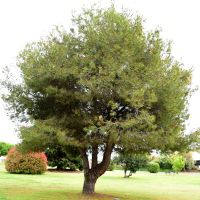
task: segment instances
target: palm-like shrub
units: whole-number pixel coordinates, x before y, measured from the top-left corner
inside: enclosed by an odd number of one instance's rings
[[[6,159],[5,166],[6,170],[11,173],[24,174],[40,174],[44,173],[47,169],[47,159],[45,154],[43,153],[28,153],[24,154],[20,153],[15,147],[9,151]]]

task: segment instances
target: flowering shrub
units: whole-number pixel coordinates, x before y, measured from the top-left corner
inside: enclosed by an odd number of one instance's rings
[[[6,170],[11,173],[26,174],[40,174],[44,173],[47,169],[47,159],[45,154],[43,153],[30,153],[24,154],[20,153],[15,147],[9,151],[6,159],[5,166]]]

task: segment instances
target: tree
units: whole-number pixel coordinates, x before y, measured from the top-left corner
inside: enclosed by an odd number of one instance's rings
[[[4,156],[7,155],[8,152],[14,145],[8,143],[2,142],[0,142],[0,156]]]
[[[131,174],[134,173],[142,167],[145,167],[147,163],[148,159],[145,155],[135,154],[130,154],[120,153],[119,157],[118,157],[115,159],[117,163],[118,164],[119,164],[123,167],[124,173],[124,178],[128,178],[133,175]],[[129,171],[129,173],[127,176],[127,172]]]
[[[23,121],[28,121],[33,125],[21,128],[21,148],[28,151],[35,150],[45,150],[54,138],[63,146],[70,145],[78,149],[82,158],[84,167],[84,178],[83,193],[90,194],[94,193],[96,180],[104,173],[109,165],[111,152],[124,149],[136,153],[148,152],[155,148],[163,151],[186,147],[190,137],[184,135],[184,122],[188,116],[187,110],[188,98],[191,92],[191,71],[183,68],[181,64],[173,59],[171,52],[171,45],[161,39],[159,30],[147,33],[144,29],[141,17],[133,18],[131,14],[124,12],[118,13],[112,5],[109,9],[84,9],[81,14],[73,17],[73,27],[68,32],[57,27],[46,39],[27,45],[19,55],[17,65],[21,71],[22,83],[18,84],[7,79],[3,84],[7,87],[9,94],[3,97],[9,106],[9,110],[13,109],[12,116]],[[103,153],[103,158],[100,162],[98,157],[100,152]],[[90,163],[89,156],[91,156],[91,165]]]
[[[64,170],[67,168],[71,170],[75,170],[77,169],[82,170],[83,168],[82,160],[81,159],[76,149],[64,147],[60,145],[59,145],[52,147],[48,147],[45,151],[46,156],[47,154],[48,161],[48,165],[52,167],[57,167],[57,170]]]

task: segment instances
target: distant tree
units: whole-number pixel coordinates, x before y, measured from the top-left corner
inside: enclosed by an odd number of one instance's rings
[[[76,149],[71,148],[69,147],[67,148],[60,145],[58,145],[53,147],[47,148],[45,151],[46,156],[47,154],[48,164],[49,166],[53,167],[57,167],[57,170],[63,170],[67,169],[74,170],[78,169],[82,171],[83,167],[82,161],[79,154]]]
[[[139,154],[128,154],[120,153],[120,154],[115,160],[116,163],[121,165],[124,171],[124,177],[127,178],[133,175],[131,174],[134,173],[141,168],[146,166],[146,165],[148,161],[148,160],[147,156]],[[127,173],[127,172],[129,172],[128,176]]]
[[[7,155],[8,152],[14,145],[8,143],[2,142],[0,142],[0,156],[4,156]]]
[[[8,104],[11,117],[31,122],[32,126],[21,128],[21,148],[28,151],[35,150],[45,150],[54,139],[64,146],[69,145],[74,146],[79,152],[82,158],[84,167],[84,178],[83,193],[88,194],[94,193],[96,181],[107,170],[111,157],[111,153],[115,150],[129,149],[130,152],[137,153],[148,152],[155,148],[163,151],[187,148],[191,137],[184,134],[184,123],[188,116],[187,109],[188,101],[191,91],[191,71],[186,69],[171,56],[171,46],[163,41],[158,30],[148,33],[144,30],[141,17],[133,19],[132,15],[125,12],[118,13],[113,6],[107,9],[84,9],[83,13],[73,18],[74,27],[67,31],[58,29],[51,33],[46,39],[30,44],[20,53],[17,65],[20,70],[23,81],[19,84],[8,78],[3,84],[7,87],[9,94],[3,97]],[[100,152],[103,156],[102,162],[98,162],[98,156]],[[89,155],[92,159],[91,166],[89,162]]]

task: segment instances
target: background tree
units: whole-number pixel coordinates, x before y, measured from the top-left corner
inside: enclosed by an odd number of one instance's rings
[[[45,151],[48,161],[48,165],[52,167],[57,167],[57,170],[63,170],[68,169],[73,170],[73,171],[77,169],[82,170],[83,168],[82,159],[81,161],[80,155],[77,150],[69,147],[64,147],[60,145],[59,145],[52,147],[48,147]]]
[[[83,193],[91,195],[94,191],[96,181],[106,170],[109,165],[111,154],[114,150],[127,149],[131,152],[148,152],[152,149],[159,149],[164,151],[169,149],[174,150],[185,148],[190,140],[190,136],[184,136],[184,122],[188,116],[187,110],[188,98],[191,91],[190,85],[191,81],[191,71],[183,68],[181,64],[172,58],[170,44],[163,41],[158,30],[147,33],[143,28],[142,19],[138,17],[134,18],[126,12],[117,12],[112,5],[109,9],[85,9],[80,15],[73,17],[73,27],[68,31],[58,29],[54,31],[45,39],[28,45],[19,55],[17,65],[21,71],[22,83],[18,84],[8,80],[4,83],[10,93],[3,98],[8,102],[9,110],[13,109],[12,116],[22,120],[29,120],[33,126],[21,128],[21,148],[25,150],[44,150],[52,140],[56,139],[62,146],[71,145],[78,149],[82,158],[84,167],[84,178]],[[99,162],[98,155],[103,152],[103,158]],[[91,164],[88,162],[91,155]]]
[[[4,156],[7,155],[8,152],[14,145],[8,143],[2,142],[0,142],[0,156]]]
[[[130,154],[120,153],[118,157],[115,160],[116,163],[121,165],[124,171],[124,177],[127,178],[133,175],[131,174],[134,173],[141,168],[146,166],[148,161],[148,160],[147,156],[139,154]],[[127,176],[127,173],[129,170],[129,174]]]

